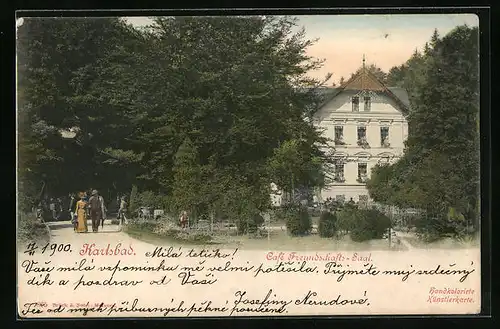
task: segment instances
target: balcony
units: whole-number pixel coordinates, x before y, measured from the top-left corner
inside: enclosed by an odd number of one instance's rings
[[[388,138],[386,138],[382,140],[381,143],[381,147],[384,148],[390,148],[390,144]]]
[[[345,182],[345,178],[343,174],[338,174],[334,177],[334,181],[337,183],[343,183]]]
[[[357,181],[359,183],[365,184],[368,180],[368,178],[366,174],[364,175],[362,175],[358,176]]]
[[[340,138],[335,138],[334,142],[335,144],[335,146],[342,146],[346,145],[346,144],[343,139],[343,137],[338,137]]]
[[[370,148],[370,146],[366,138],[367,137],[363,137],[359,139],[358,138],[357,145],[365,149]]]

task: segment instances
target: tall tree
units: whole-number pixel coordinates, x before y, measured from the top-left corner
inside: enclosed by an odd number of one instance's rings
[[[376,169],[369,185],[370,194],[380,202],[423,208],[433,213],[444,214],[451,207],[464,215],[471,224],[477,225],[478,215],[479,179],[479,141],[478,120],[479,116],[478,29],[460,25],[441,39],[435,40],[433,35],[433,49],[432,56],[426,60],[423,80],[409,116],[410,133],[405,154],[402,160],[390,167]]]
[[[98,122],[99,115],[111,113],[103,101],[95,107],[88,104],[88,87],[96,77],[100,61],[116,49],[124,37],[123,23],[118,19],[100,19],[26,18],[23,25],[19,27],[17,36],[18,70],[19,164],[19,177],[23,193],[33,202],[38,188],[43,183],[54,193],[65,193],[69,191],[96,186],[107,176],[98,166],[102,161],[102,153],[93,143],[106,134],[107,128]],[[75,138],[69,140],[62,138],[61,130],[74,129]],[[93,141],[87,144],[92,136]],[[105,89],[102,94],[108,94]]]
[[[387,73],[385,72],[380,68],[374,64],[370,64],[365,67],[366,70],[372,74],[380,81],[385,84],[387,81]],[[363,67],[360,67],[357,71],[351,74],[351,78],[356,75],[360,73],[363,69]]]
[[[199,164],[198,153],[195,147],[188,137],[186,138],[179,148],[174,158],[174,164],[173,168],[174,176],[174,181],[172,190],[174,203],[178,211],[184,210],[188,211],[196,216],[200,201],[198,192],[202,185],[201,168]]]
[[[82,188],[111,186],[124,191],[135,183],[140,190],[149,189],[176,196],[179,206],[188,206],[179,192],[179,186],[185,186],[179,165],[180,151],[186,148],[196,150],[196,161],[191,162],[191,167],[200,169],[205,184],[192,190],[192,197],[207,209],[218,200],[229,200],[236,187],[228,182],[239,182],[239,194],[252,201],[248,209],[265,209],[270,183],[276,178],[268,168],[269,160],[283,143],[292,140],[301,140],[301,155],[307,168],[297,168],[296,185],[316,184],[328,169],[322,164],[326,157],[322,148],[327,142],[308,121],[320,101],[316,89],[325,85],[326,81],[311,79],[306,73],[321,66],[322,62],[306,55],[306,50],[313,42],[304,38],[304,31],[293,32],[296,20],[286,17],[176,17],[156,19],[151,27],[139,31],[117,19],[56,20],[52,19],[30,20],[20,33],[20,47],[25,55],[19,61],[23,79],[20,83],[21,143],[23,159],[22,163],[24,182],[47,181],[56,193]],[[75,136],[69,139],[61,138],[61,133],[72,129]]]
[[[150,90],[157,99],[158,106],[148,110],[148,121],[152,122],[150,133],[143,136],[151,152],[145,155],[150,163],[159,164],[167,169],[150,173],[165,186],[170,186],[174,175],[168,170],[172,155],[184,136],[189,136],[199,153],[200,165],[210,167],[219,172],[238,172],[245,177],[244,182],[253,187],[254,193],[267,193],[267,186],[272,180],[266,167],[269,159],[280,144],[290,139],[304,138],[309,146],[310,156],[321,155],[319,145],[325,144],[318,131],[303,119],[314,112],[318,98],[313,89],[321,86],[324,82],[309,78],[306,72],[320,66],[321,62],[307,56],[304,50],[313,43],[304,39],[304,31],[294,34],[293,27],[297,22],[290,18],[261,17],[231,18],[200,18],[178,17],[157,19],[147,34],[153,44],[151,52],[159,61],[151,61],[155,79],[148,78],[150,82]],[[225,191],[214,187],[214,191]],[[150,135],[157,137],[154,142]],[[227,45],[221,49],[220,44]]]

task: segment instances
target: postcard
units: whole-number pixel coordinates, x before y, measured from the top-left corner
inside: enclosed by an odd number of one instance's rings
[[[474,14],[322,15],[165,16],[143,17],[30,17],[17,13],[17,283],[19,319],[43,318],[198,317],[477,314],[481,311],[479,95],[479,18]]]

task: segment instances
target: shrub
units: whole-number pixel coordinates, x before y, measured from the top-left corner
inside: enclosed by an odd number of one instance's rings
[[[275,222],[286,222],[286,208],[282,206],[280,207],[275,208],[272,214],[272,221]]]
[[[155,229],[158,223],[150,221],[145,221],[129,220],[129,222],[127,226],[127,229],[135,230],[139,231],[154,232]]]
[[[336,230],[336,226],[337,218],[335,214],[328,211],[324,211],[326,212],[321,213],[319,221],[318,229],[320,237],[327,237],[329,238],[335,236]]]
[[[378,210],[372,209],[367,210],[365,209],[360,209],[353,207],[344,207],[338,214],[337,225],[337,229],[349,233],[353,241],[359,242],[374,239],[378,239],[382,238],[387,229],[391,226],[391,222],[389,218]]]
[[[165,235],[169,235],[176,232],[180,231],[181,229],[177,223],[175,221],[171,220],[163,220],[159,222],[158,222],[153,231],[153,233],[164,236]]]
[[[309,234],[312,228],[312,220],[307,208],[303,206],[288,206],[285,210],[284,214],[286,222],[287,229],[289,234],[293,236],[300,236]]]
[[[447,215],[441,214],[424,213],[415,222],[416,231],[419,238],[425,242],[433,242],[446,237],[450,237],[456,239],[461,239],[473,232],[473,225],[465,217],[465,216],[453,208],[449,208]]]
[[[200,244],[211,243],[213,239],[213,235],[208,232],[202,232],[194,230],[184,230],[179,228],[176,224],[171,221],[163,221],[159,222],[153,221],[131,221],[127,226],[128,233],[133,235],[147,233],[163,237],[167,237],[179,241]]]
[[[21,212],[18,217],[18,240],[23,243],[28,242],[36,242],[45,243],[49,242],[50,238],[50,233],[46,225],[39,222],[36,218],[34,214],[27,213]]]
[[[357,209],[352,207],[343,207],[338,211],[336,212],[337,216],[337,231],[341,231],[344,233],[349,233],[355,226],[357,222],[355,216]]]
[[[363,211],[366,213],[366,219],[368,223],[368,228],[372,233],[372,239],[378,239],[382,238],[384,234],[391,226],[391,222],[390,218],[381,212],[375,209],[371,209]]]
[[[255,233],[262,224],[264,224],[264,218],[259,214],[253,214],[255,215],[249,217],[243,218],[237,221],[236,226],[237,224],[237,229],[239,234],[251,233]]]

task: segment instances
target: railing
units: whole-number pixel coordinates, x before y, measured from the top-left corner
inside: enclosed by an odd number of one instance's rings
[[[365,139],[367,138],[360,138],[362,139],[358,139],[357,144],[359,146],[363,148],[370,148],[370,146],[367,140]]]

